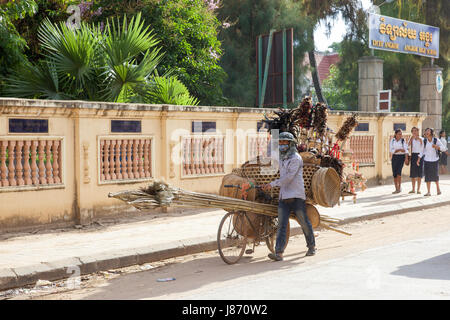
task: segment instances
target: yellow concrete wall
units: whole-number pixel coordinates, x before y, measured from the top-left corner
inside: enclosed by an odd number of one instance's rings
[[[73,223],[89,223],[97,218],[136,210],[118,200],[107,198],[108,193],[145,186],[152,180],[101,182],[99,176],[99,139],[104,138],[120,138],[132,136],[152,137],[152,178],[164,179],[174,186],[194,191],[213,193],[217,192],[223,176],[239,165],[248,160],[248,151],[247,134],[256,133],[257,122],[262,120],[264,112],[270,113],[271,109],[219,107],[189,107],[154,105],[124,104],[71,101],[55,101],[0,98],[0,139],[7,139],[12,136],[8,131],[8,118],[16,117],[49,119],[49,133],[36,135],[18,134],[13,135],[27,138],[44,137],[63,137],[64,142],[62,166],[63,170],[63,182],[60,186],[46,187],[0,187],[0,231],[37,225]],[[225,135],[225,173],[206,176],[186,177],[182,176],[182,165],[174,160],[181,152],[178,146],[183,135],[191,135],[191,124],[193,120],[216,121],[216,134]],[[357,135],[373,135],[375,163],[361,168],[361,172],[369,179],[374,178],[383,179],[391,175],[390,163],[386,154],[388,138],[393,132],[393,123],[406,122],[408,134],[412,126],[420,126],[426,115],[418,113],[396,113],[386,114],[363,112],[358,114],[360,122],[369,122],[369,132],[353,132]],[[142,134],[113,133],[110,130],[110,122],[114,119],[142,121]],[[328,126],[336,132],[351,112],[333,112],[329,116]]]
[[[159,156],[158,150],[164,150],[161,143],[161,128],[160,113],[151,111],[146,113],[136,113],[134,112],[126,114],[109,111],[103,114],[101,118],[88,114],[80,113],[79,126],[79,135],[78,148],[84,153],[86,149],[82,147],[87,145],[89,175],[88,179],[83,178],[85,174],[84,168],[86,161],[83,157],[83,153],[79,155],[81,177],[79,187],[79,195],[78,199],[80,211],[81,219],[88,221],[98,217],[113,213],[124,211],[135,211],[120,201],[108,198],[108,192],[116,192],[128,188],[138,188],[143,187],[149,182],[136,182],[124,184],[113,182],[101,182],[99,176],[100,169],[99,164],[99,140],[102,138],[123,138],[140,136],[153,137],[153,144],[154,156]],[[115,119],[128,120],[142,120],[142,131],[140,134],[122,133],[112,133],[110,127],[110,122]],[[153,163],[152,172],[161,172],[161,163],[157,157]]]
[[[6,116],[3,113],[0,117],[0,139],[14,139],[20,136],[26,139],[33,137],[33,139],[43,139],[51,137],[63,137],[63,143],[62,147],[63,159],[62,185],[55,187],[43,187],[39,188],[26,186],[20,187],[8,187],[4,188],[0,187],[0,230],[21,226],[45,224],[64,224],[75,220],[74,204],[75,196],[75,181],[73,168],[75,163],[74,150],[73,120],[52,112],[52,116],[49,120],[49,133],[37,135],[17,134],[8,134],[8,118],[18,118],[22,117],[31,118],[45,118],[46,114],[40,114],[32,109],[27,110],[21,110],[17,113],[13,111]]]

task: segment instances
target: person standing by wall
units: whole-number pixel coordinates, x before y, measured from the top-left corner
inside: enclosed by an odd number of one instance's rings
[[[440,171],[439,169],[440,174],[447,174],[447,159],[448,155],[447,140],[446,132],[443,130],[441,130],[439,134],[439,138],[445,148],[445,151],[441,151],[440,154],[440,163],[439,161],[440,167]]]
[[[427,194],[424,196],[431,196],[430,190],[431,186],[431,182],[436,182],[437,194],[438,195],[442,194],[439,187],[439,157],[438,150],[443,151],[447,149],[444,147],[440,139],[434,137],[434,130],[428,127],[425,131],[425,137],[424,144],[422,152],[419,155],[419,157],[416,163],[419,165],[420,159],[424,159],[424,167],[425,181],[427,185]]]
[[[402,170],[405,160],[405,158],[408,152],[408,147],[402,135],[402,130],[400,129],[395,130],[395,134],[394,138],[390,141],[390,149],[392,168],[394,178],[395,190],[392,194],[401,193],[401,178]]]
[[[411,129],[412,136],[408,143],[411,149],[410,173],[410,176],[412,184],[412,189],[409,193],[416,193],[416,183],[417,185],[417,194],[421,194],[420,190],[421,182],[423,175],[423,159],[419,160],[419,165],[417,165],[418,156],[423,149],[423,138],[419,136],[419,130],[416,126]]]

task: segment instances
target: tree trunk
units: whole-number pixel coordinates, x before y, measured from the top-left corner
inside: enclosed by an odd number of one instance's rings
[[[429,25],[433,25],[433,22],[435,18],[435,16],[434,12],[436,9],[437,8],[435,3],[432,2],[435,2],[431,0],[427,0],[425,3],[425,23]]]
[[[308,51],[309,59],[311,68],[311,72],[315,90],[319,102],[324,103],[325,101],[323,97],[320,83],[318,75],[317,66],[315,57],[314,52],[315,45],[314,44],[314,39],[313,30],[310,35],[310,41],[312,41],[312,50]]]

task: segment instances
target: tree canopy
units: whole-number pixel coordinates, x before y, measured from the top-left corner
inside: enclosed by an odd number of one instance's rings
[[[27,47],[26,41],[21,37],[14,24],[15,22],[35,14],[37,10],[37,5],[35,1],[16,0],[16,1],[0,2],[0,92],[1,94],[4,83],[4,77],[10,73],[17,66],[27,61],[27,58],[24,52]]]
[[[153,29],[155,37],[160,41],[159,45],[165,54],[158,66],[158,73],[164,73],[170,70],[203,105],[223,104],[223,98],[221,85],[226,76],[218,62],[222,52],[221,44],[217,37],[220,24],[213,9],[203,0],[152,0],[130,1],[98,0],[85,16],[89,21],[102,22],[108,17],[121,16],[126,14],[130,17],[140,12],[147,25]],[[102,11],[98,14],[92,14],[98,11],[100,7]]]
[[[71,0],[34,0],[36,12],[35,16],[26,16],[21,20],[14,21],[13,27],[18,30],[16,42],[20,41],[21,47],[14,44],[9,44],[0,38],[0,48],[7,46],[14,47],[21,55],[20,63],[32,62],[36,64],[41,57],[42,51],[37,34],[40,26],[46,18],[55,23],[66,22],[71,14],[66,11],[70,5],[77,5],[81,14],[81,21],[98,24],[101,30],[105,28],[107,20],[113,18],[122,18],[126,15],[130,19],[140,13],[145,24],[152,29],[155,39],[159,40],[159,46],[164,54],[157,68],[158,74],[165,74],[169,71],[177,79],[175,83],[182,85],[203,104],[208,105],[215,104],[219,105],[224,103],[221,85],[226,75],[218,63],[222,52],[221,44],[217,37],[218,30],[220,23],[214,11],[215,7],[203,0],[125,0],[121,1],[113,0],[79,1]],[[11,63],[1,63],[1,67],[14,65]],[[10,73],[10,68],[3,73],[4,77]],[[1,56],[10,58],[15,56],[10,54]],[[10,31],[5,35],[10,36]]]
[[[393,104],[396,111],[419,111],[420,91],[420,67],[430,63],[430,59],[414,55],[375,50],[375,55],[384,59],[384,89],[391,89],[393,93]],[[350,109],[357,110],[357,97],[358,93],[356,89],[358,85],[358,65],[357,61],[361,56],[372,55],[368,45],[368,33],[365,15],[359,15],[354,19],[348,19],[349,23],[348,31],[340,45],[334,47],[339,53],[341,57],[337,72],[333,80],[335,88],[340,91],[344,104]],[[384,3],[380,8],[381,14],[440,27],[440,57],[434,63],[444,68],[445,81],[443,99],[443,111],[448,113],[449,109],[448,70],[448,43],[449,27],[447,22],[449,2],[436,0],[425,1],[415,0],[409,1],[397,0],[391,3]],[[385,2],[377,0],[373,2],[379,5]],[[432,11],[431,16],[428,11]],[[449,121],[444,118],[444,122]]]
[[[43,23],[38,32],[40,46],[45,58],[34,64],[28,62],[23,70],[17,71],[7,81],[5,93],[18,97],[54,99],[71,99],[97,101],[126,102],[197,104],[196,99],[190,97],[186,88],[174,77],[159,77],[156,69],[162,57],[158,43],[151,31],[138,14],[129,21],[125,15],[123,20],[112,18],[108,20],[103,31],[99,25],[82,22],[79,28],[71,28],[63,22],[56,24],[47,19]]]

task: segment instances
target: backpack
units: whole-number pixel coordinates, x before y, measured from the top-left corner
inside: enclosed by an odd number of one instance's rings
[[[428,141],[428,140],[426,137],[424,140],[424,148],[425,150],[426,145]],[[433,137],[433,144],[436,144],[437,142],[437,138],[435,137]],[[435,149],[436,150],[436,154],[439,158],[439,152],[440,154],[439,150]]]

